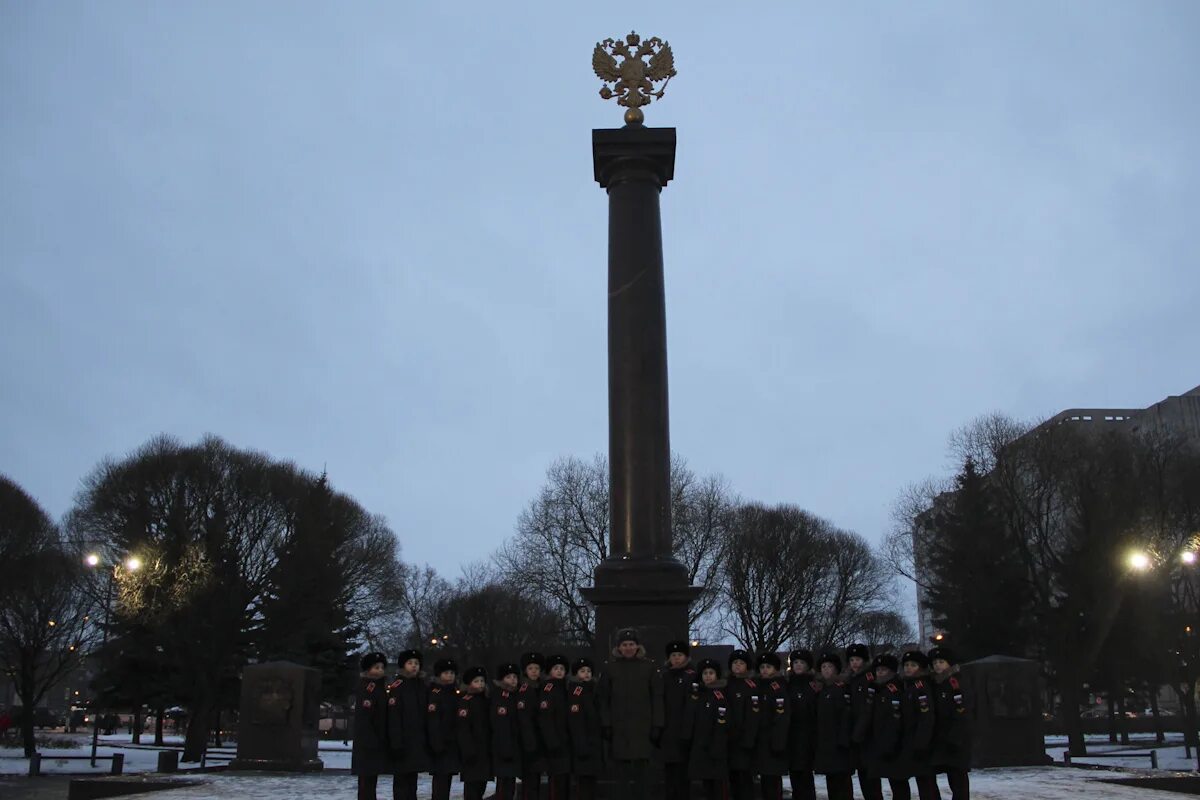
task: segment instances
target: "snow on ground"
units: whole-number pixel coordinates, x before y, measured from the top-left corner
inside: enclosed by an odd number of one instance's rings
[[[977,770],[971,774],[973,797],[984,800],[1031,798],[1042,800],[1075,800],[1082,791],[1091,800],[1130,800],[1157,796],[1169,800],[1172,795],[1101,782],[1104,778],[1196,774],[1195,753],[1186,758],[1180,734],[1170,734],[1165,746],[1156,745],[1152,736],[1133,736],[1128,746],[1110,744],[1106,736],[1088,737],[1089,751],[1095,754],[1147,753],[1151,747],[1158,749],[1160,770],[1150,771],[1148,757],[1080,758],[1073,762],[1127,768],[1119,771],[1039,767]],[[333,800],[354,798],[356,779],[348,774],[350,751],[340,740],[320,742],[320,756],[330,773],[302,775],[212,772],[188,774],[190,765],[184,764],[181,778],[203,782],[191,787],[170,792],[168,800],[190,800],[202,798],[248,798],[252,800]],[[108,774],[110,765],[101,760],[93,771],[86,760],[56,760],[55,755],[90,755],[90,740],[85,737],[61,735],[76,746],[65,750],[43,749],[43,774]],[[100,756],[124,752],[126,774],[152,772],[156,767],[159,748],[149,744],[130,745],[127,734],[101,738]],[[0,749],[0,774],[27,775],[28,762],[17,749]],[[1059,763],[1066,746],[1065,737],[1046,737],[1046,753]],[[209,749],[216,756],[209,765],[223,764],[235,751],[234,747]],[[390,796],[390,777],[380,777],[379,797]],[[429,777],[423,775],[419,787],[420,796],[430,796]],[[178,749],[182,744],[179,737],[167,737],[167,747]],[[462,783],[454,783],[451,797],[462,798]],[[818,798],[826,800],[822,778],[818,777]],[[940,779],[943,797],[950,798],[944,777]],[[169,795],[156,794],[159,800]]]

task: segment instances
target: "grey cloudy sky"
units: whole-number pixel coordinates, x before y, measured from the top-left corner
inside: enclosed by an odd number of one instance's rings
[[[903,484],[944,470],[947,432],[991,409],[1026,418],[1080,405],[1143,406],[1200,384],[1198,230],[1200,212],[1200,4],[1189,2],[630,4],[190,2],[9,2],[0,8],[0,466],[56,515],[67,511],[80,479],[105,455],[122,455],[161,431],[192,441],[207,432],[329,474],[336,485],[391,521],[408,558],[449,572],[500,544],[558,456],[605,450],[605,194],[591,180],[590,128],[620,125],[619,109],[598,99],[589,53],[596,40],[636,30],[671,40],[680,72],[647,124],[678,127],[677,179],[663,193],[673,445],[700,472],[722,472],[746,498],[800,504],[876,541],[887,529],[889,506]]]

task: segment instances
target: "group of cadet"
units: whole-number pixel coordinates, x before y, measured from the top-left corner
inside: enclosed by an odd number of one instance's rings
[[[649,662],[634,630],[625,630],[599,677],[591,660],[525,653],[518,662],[500,665],[491,678],[481,665],[460,672],[454,660],[438,659],[428,680],[419,650],[399,654],[400,674],[386,679],[387,657],[375,652],[364,657],[355,713],[352,770],[359,778],[358,798],[375,800],[379,774],[392,774],[395,800],[415,800],[418,774],[432,775],[432,800],[448,798],[453,776],[460,775],[465,800],[482,800],[489,781],[495,781],[496,800],[537,800],[544,777],[549,800],[593,800],[598,776],[616,766],[634,797],[645,797],[650,759],[662,763],[665,800],[689,800],[693,783],[701,783],[709,800],[752,800],[757,776],[762,800],[782,800],[784,776],[797,800],[816,798],[815,775],[824,775],[829,800],[852,800],[854,773],[864,800],[882,800],[885,780],[894,800],[909,800],[914,779],[921,800],[941,799],[935,776],[944,772],[955,800],[968,800],[970,755],[969,704],[951,652],[946,648],[871,657],[865,644],[846,649],[846,670],[840,654],[792,650],[785,666],[778,654],[735,650],[724,665],[710,658],[694,665],[687,641],[669,642],[662,668]]]

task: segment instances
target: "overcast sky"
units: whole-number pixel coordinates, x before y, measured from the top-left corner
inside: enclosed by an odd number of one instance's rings
[[[207,432],[330,475],[335,485],[391,521],[407,558],[450,573],[499,545],[557,457],[606,449],[606,199],[591,174],[590,129],[620,126],[620,109],[598,97],[589,57],[596,40],[636,30],[670,39],[679,71],[662,102],[647,108],[647,124],[678,128],[677,178],[662,194],[673,446],[699,473],[721,472],[745,498],[799,504],[876,542],[888,529],[890,504],[904,484],[948,469],[944,442],[949,431],[992,409],[1027,418],[1075,406],[1144,406],[1200,384],[1200,4],[1191,1],[804,4],[578,3],[0,2],[0,467],[58,516],[67,511],[81,479],[103,456],[121,456],[162,431],[192,442]]]

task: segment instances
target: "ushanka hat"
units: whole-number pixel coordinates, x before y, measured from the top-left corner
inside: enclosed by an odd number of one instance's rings
[[[469,668],[463,673],[462,680],[464,684],[470,684],[475,678],[482,678],[486,679],[487,675],[485,668],[481,666],[474,666]]]
[[[570,666],[570,674],[575,675],[579,672],[579,670],[585,667],[594,670],[594,664],[590,658],[582,657],[575,660]]]
[[[382,652],[373,652],[365,655],[360,659],[361,670],[366,671],[376,664],[382,664],[386,669],[387,663],[387,658]]]
[[[665,653],[668,657],[675,653],[680,653],[686,655],[690,654],[690,644],[685,640],[674,640],[669,642],[668,642],[665,648]]]
[[[626,641],[631,641],[635,643],[640,643],[637,631],[633,628],[625,628],[618,632],[616,641],[619,644]]]
[[[813,655],[811,651],[802,649],[794,650],[789,653],[789,665],[793,664],[797,661],[803,661],[807,667],[811,669],[814,666]]]
[[[829,663],[833,665],[836,671],[840,672],[842,668],[842,662],[840,656],[832,652],[826,652],[821,654],[820,658],[818,660],[818,667],[827,663]]]
[[[929,660],[924,653],[918,650],[904,652],[900,663],[906,663],[910,662],[918,664],[923,669],[929,667]]]
[[[510,674],[520,676],[520,668],[517,664],[509,662],[499,665],[495,673],[500,680]]]
[[[556,666],[568,667],[570,662],[565,655],[550,655],[546,661],[545,669],[549,670]]]
[[[944,660],[952,665],[958,663],[955,655],[950,648],[940,646],[932,648],[928,652],[928,658],[931,663],[936,660]]]
[[[421,651],[414,649],[401,651],[397,657],[398,665],[403,666],[406,661],[415,659],[419,663],[423,664],[423,657]]]
[[[731,653],[728,659],[728,665],[731,670],[734,661],[741,660],[749,667],[752,662],[752,657],[748,651],[741,649],[734,649]]]
[[[880,667],[884,667],[890,670],[894,673],[899,671],[899,661],[893,654],[880,654],[873,659],[872,668],[877,670]]]
[[[458,671],[458,664],[452,659],[445,658],[435,661],[433,671],[435,675],[440,675],[444,672],[449,671],[457,673]]]
[[[846,659],[857,657],[861,658],[865,661],[870,661],[870,653],[867,645],[860,643],[853,643],[845,650]]]
[[[722,669],[720,663],[714,659],[703,659],[699,665],[699,671],[702,675],[703,671],[707,669],[711,669],[715,671],[717,678],[720,678],[722,674]]]
[[[756,661],[756,666],[760,667],[766,664],[773,666],[777,670],[781,669],[782,662],[777,653],[771,652],[767,652],[759,655]]]
[[[522,654],[520,658],[520,665],[522,670],[532,663],[544,668],[545,664],[545,658],[542,654],[535,651],[531,651]]]

